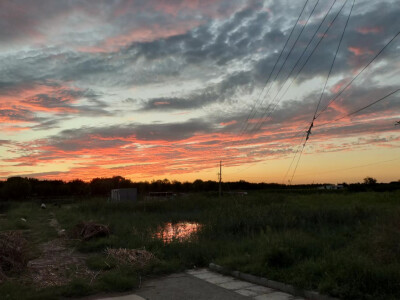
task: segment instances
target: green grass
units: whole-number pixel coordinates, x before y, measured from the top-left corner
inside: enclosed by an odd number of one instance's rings
[[[220,199],[198,195],[161,202],[129,204],[114,204],[98,199],[69,204],[52,210],[63,228],[70,229],[77,223],[90,220],[109,225],[112,233],[109,237],[83,242],[76,241],[71,245],[91,255],[86,264],[93,270],[103,272],[91,285],[75,282],[71,289],[75,294],[67,295],[62,290],[54,293],[70,297],[81,296],[99,291],[127,291],[137,286],[140,277],[174,272],[194,267],[203,267],[212,262],[237,270],[292,284],[298,287],[315,290],[344,299],[400,299],[400,196],[399,192],[376,193],[372,192],[360,193],[272,193],[256,192],[245,198],[224,197]],[[158,261],[142,270],[119,265],[105,256],[104,251],[107,247],[144,248],[156,255]],[[201,231],[191,240],[166,244],[154,238],[154,234],[165,222],[197,221],[203,225]],[[45,219],[45,212],[35,210],[35,219],[27,222],[30,229],[42,228],[44,232],[36,235],[35,242],[52,237],[40,223]],[[12,214],[16,219],[33,208],[28,203],[8,207],[8,214]],[[18,225],[10,222],[14,228]],[[4,288],[0,285],[0,294]]]

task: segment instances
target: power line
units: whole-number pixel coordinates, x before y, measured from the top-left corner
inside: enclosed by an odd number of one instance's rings
[[[259,94],[257,98],[256,102],[253,106],[251,111],[247,117],[243,127],[246,127],[243,129],[242,127],[241,131],[245,132],[247,130],[248,124],[249,119],[255,117],[255,112],[253,115],[254,110],[261,98],[261,96],[267,86],[274,71],[290,39],[300,19],[300,18],[304,11],[309,0],[307,0],[304,5],[295,23],[292,28],[290,33],[274,65],[271,72],[270,73],[263,88]]]
[[[303,140],[305,136],[305,132],[303,132],[303,135],[300,141],[300,143],[297,148],[297,149],[289,166],[282,180],[282,182],[283,184],[294,162],[298,152],[300,149],[302,143],[303,145]]]
[[[355,114],[361,111],[374,105],[379,102],[384,100],[390,96],[400,91],[400,87],[399,89],[397,89],[375,101],[361,108],[337,119],[332,122],[334,122],[340,120],[344,118]],[[300,158],[305,147],[307,140],[304,143],[298,159],[291,179],[290,182],[292,182],[294,175],[297,169],[298,163],[299,165]],[[294,161],[292,161],[291,165],[290,165],[288,170],[289,170],[293,162]],[[296,157],[297,153],[297,151],[293,159]],[[287,172],[284,178],[285,178],[288,172],[287,170]],[[324,125],[328,123],[323,124]]]
[[[364,66],[358,74],[329,102],[327,106],[314,116],[318,118],[333,102],[337,100],[337,99],[367,68],[379,57],[382,53],[397,37],[400,33],[400,30],[396,35],[392,37],[392,39],[388,41],[385,45],[372,59],[368,64]],[[325,34],[333,23],[340,12],[343,8],[345,4],[344,3],[342,7],[336,16],[329,26],[316,46],[309,56],[306,61],[298,72],[296,76],[292,81],[281,98],[285,95],[288,90],[290,86],[298,76],[322,40],[325,36]],[[396,90],[366,106],[359,109],[355,111],[336,120],[335,121],[342,119],[347,116],[355,114],[385,99],[390,96],[399,91],[399,89]],[[296,165],[296,170],[297,168],[298,162]],[[312,39],[308,42],[311,43]],[[291,76],[289,74],[288,78]],[[296,155],[297,153],[299,151],[296,151]],[[319,31],[317,30],[316,34]],[[307,47],[304,49],[307,50]],[[353,5],[354,7],[354,0]],[[253,109],[254,111],[254,106]]]
[[[292,28],[288,37],[279,55],[279,56],[275,62],[273,67],[267,79],[263,88],[260,92],[255,103],[252,108],[241,128],[239,135],[239,137],[244,134],[244,133],[247,129],[249,125],[249,120],[254,117],[255,113],[254,111],[259,102],[261,98],[261,96],[267,86],[274,71],[286,47],[303,13],[309,1],[310,0],[306,0],[298,17]],[[230,144],[232,145],[234,139],[232,138],[228,145]]]
[[[239,137],[245,133],[249,125],[249,120],[255,116],[256,112],[256,107],[259,103],[261,99],[265,98],[261,98],[262,94],[270,81],[271,77],[275,70],[285,49],[289,42],[298,23],[309,1],[310,0],[306,0],[298,17],[292,28],[288,37],[276,61],[275,62],[273,67],[269,75],[263,88],[260,92],[254,105],[253,106],[242,127],[239,134]],[[313,8],[315,9],[316,4]],[[318,0],[317,3],[320,1],[321,0]],[[296,40],[295,44],[298,41]],[[284,61],[283,65],[286,62]],[[264,101],[262,100],[261,104]],[[290,53],[292,50],[291,48]],[[232,139],[231,144],[233,141]]]
[[[317,6],[319,2],[319,0],[315,3],[315,4],[310,14],[307,19],[306,23],[302,26],[301,30],[298,35],[296,39],[292,45],[287,56],[286,57],[275,76],[274,81],[277,79],[283,68],[291,55],[294,48],[302,34]],[[273,84],[271,84],[268,89],[265,96],[264,95],[264,99],[268,96]],[[272,103],[271,101],[270,104],[267,108],[268,109]],[[264,100],[260,103],[262,104]]]
[[[337,55],[343,40],[344,35],[350,19],[353,8],[354,8],[355,0],[353,0],[353,3],[350,10],[348,17],[346,21],[345,26],[340,39],[332,62],[324,86],[319,100],[314,114],[313,119],[314,120],[321,102],[326,89],[326,87],[333,69],[335,61],[336,61]]]
[[[320,116],[329,106],[334,101],[349,87],[359,76],[369,65],[371,65],[374,60],[389,46],[400,33],[400,30],[373,58],[347,85],[332,99],[324,109],[320,111],[320,113],[315,116],[313,120],[314,120]],[[392,95],[398,92],[400,89],[397,89],[379,99],[359,109],[339,118],[333,121],[334,122],[335,122],[351,115],[353,115],[382,101]],[[313,123],[311,123],[308,134],[310,134]],[[304,147],[303,147],[299,157],[298,161],[299,162],[301,155],[301,154],[304,149],[305,145],[304,143]],[[291,181],[292,181],[295,172],[294,171]],[[355,1],[356,0],[353,0],[353,6]],[[298,162],[296,166],[296,170],[295,168],[296,171]],[[326,122],[324,125],[327,124]]]
[[[315,112],[309,128],[307,132],[306,138],[305,140],[298,159],[290,181],[291,182],[292,182],[294,177],[303,152],[307,142],[311,133],[312,127],[314,126],[314,122],[316,118],[316,114],[324,92],[331,73],[341,44],[350,19],[355,2],[355,0],[353,0],[353,2],[349,13],[340,39],[335,53],[334,58],[330,67],[330,69],[328,73],[322,93]]]
[[[322,41],[326,36],[326,34],[332,26],[334,23],[347,2],[347,0],[346,0],[336,14],[332,21],[331,21],[319,40],[312,50],[308,56],[306,60],[295,76],[287,87],[285,91],[280,97],[276,103],[272,110],[268,111],[269,107],[264,111],[263,115],[264,115],[260,122],[258,124],[254,131],[258,131],[261,127],[263,122],[267,119],[276,108],[278,104],[282,99],[285,95],[291,86],[292,84],[297,78],[307,64],[310,59]],[[286,82],[285,82],[277,93],[272,101],[274,102],[277,97],[282,90]],[[311,38],[311,44],[312,40],[314,38],[318,31],[316,31],[312,39]],[[289,77],[288,76],[286,81],[287,81]],[[294,69],[293,67],[292,72]],[[322,21],[321,24],[323,23]]]
[[[371,65],[373,61],[378,58],[385,49],[399,36],[400,32],[399,30],[397,33],[397,34],[394,35],[391,40],[387,43],[385,45],[372,59],[368,64],[364,66],[360,72],[340,91],[335,97],[331,100],[330,101],[325,108],[320,111],[320,113],[315,117],[317,118],[335,101],[336,101],[339,96],[358,78],[361,73]]]
[[[322,25],[325,21],[325,20],[331,11],[334,5],[337,1],[338,0],[334,0],[336,1],[333,1],[329,9],[320,23],[318,27],[309,41],[305,48],[304,48],[302,53],[298,59],[290,72],[287,76],[282,86],[282,87],[277,93],[273,100],[274,101],[280,92],[287,82],[295,69],[303,57],[307,50],[311,44]],[[276,106],[272,109],[274,110]],[[278,102],[280,101],[279,99]]]
[[[335,122],[340,120],[344,118],[358,113],[363,110],[368,108],[384,100],[394,94],[400,91],[400,88],[399,88],[395,90],[377,100],[361,108],[354,111],[339,118],[333,121]]]

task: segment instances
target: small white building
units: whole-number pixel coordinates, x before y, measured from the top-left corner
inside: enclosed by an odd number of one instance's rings
[[[333,190],[344,189],[344,185],[342,184],[332,185],[334,184],[326,184],[328,185],[324,185],[317,188],[320,190]]]
[[[120,189],[115,189],[111,190],[111,201],[114,202],[129,201],[133,202],[137,201],[137,188],[122,188]]]

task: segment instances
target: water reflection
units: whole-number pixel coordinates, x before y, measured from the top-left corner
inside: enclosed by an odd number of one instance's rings
[[[174,224],[169,222],[164,225],[164,226],[159,228],[159,229],[155,235],[155,237],[161,239],[166,243],[168,243],[174,240],[182,241],[189,238],[192,234],[196,233],[201,228],[201,224],[197,223],[186,222],[174,223]]]

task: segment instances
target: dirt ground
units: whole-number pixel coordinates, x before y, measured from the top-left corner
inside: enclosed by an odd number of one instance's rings
[[[60,237],[39,245],[40,256],[28,262],[26,279],[33,282],[34,285],[38,288],[53,286],[58,286],[66,284],[75,278],[87,278],[94,280],[98,274],[87,267],[85,262],[87,257],[85,254],[79,253],[73,249],[67,246],[67,239],[63,233],[64,233],[54,215],[51,215],[51,219],[49,221],[49,226],[53,227],[58,233]]]

